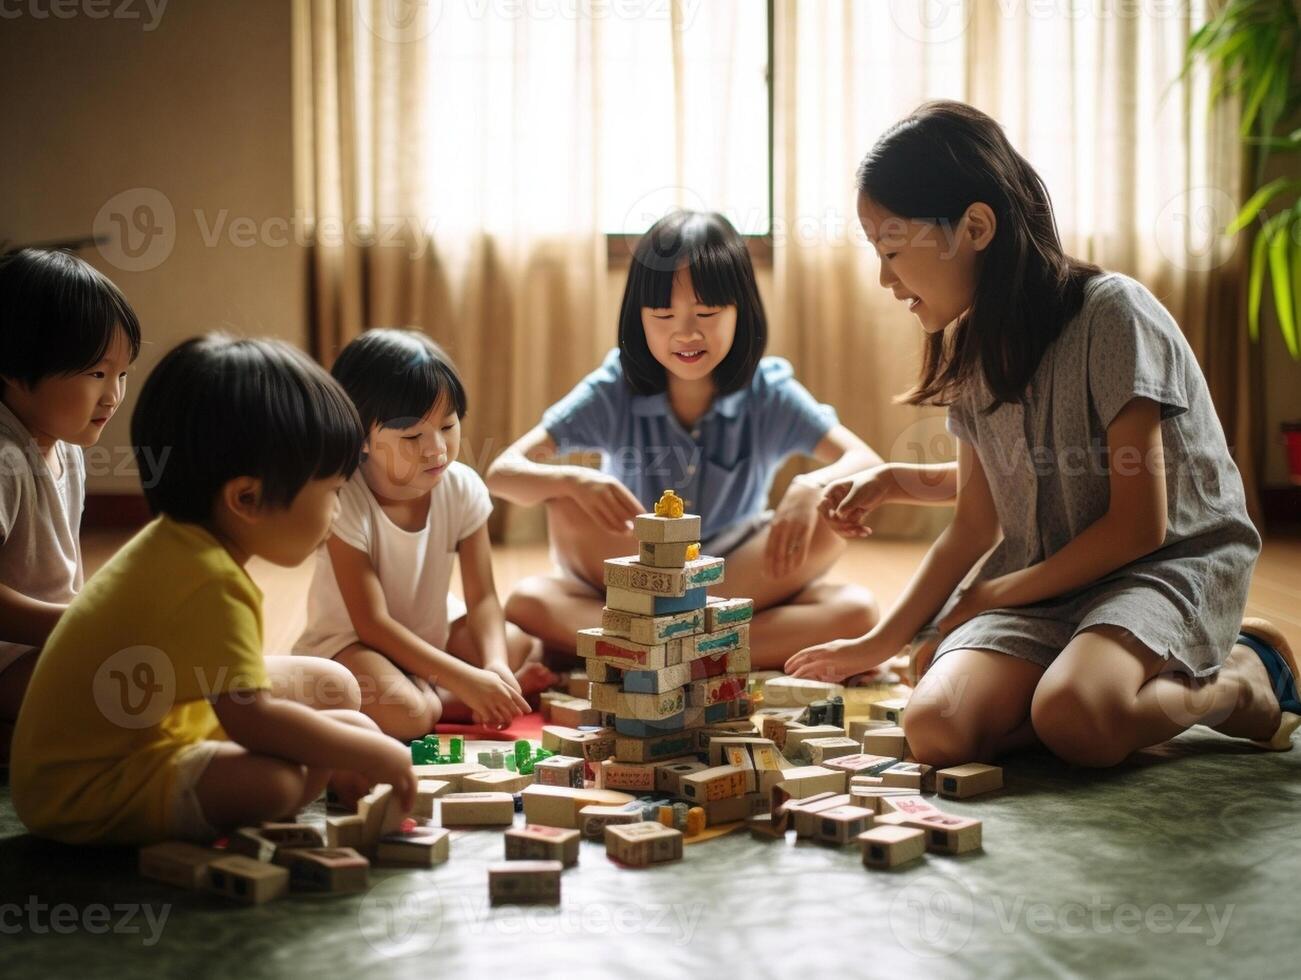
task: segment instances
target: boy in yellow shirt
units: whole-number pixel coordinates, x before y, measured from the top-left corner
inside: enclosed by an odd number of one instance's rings
[[[32,833],[72,843],[142,843],[175,838],[210,840],[233,827],[287,817],[318,797],[334,772],[355,786],[389,782],[406,810],[414,803],[415,781],[408,750],[355,710],[324,707],[322,693],[330,677],[298,673],[309,690],[278,697],[262,654],[261,594],[242,566],[254,555],[287,567],[308,559],[328,534],[339,489],[358,464],[363,431],[350,401],[334,380],[299,351],[278,342],[208,336],[185,342],[167,355],[148,378],[132,417],[132,440],[147,500],[156,517],[96,574],[59,620],[37,664],[16,724],[11,781],[15,810]]]

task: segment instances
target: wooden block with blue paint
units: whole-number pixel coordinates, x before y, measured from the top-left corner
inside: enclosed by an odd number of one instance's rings
[[[681,596],[666,596],[634,591],[616,587],[607,587],[605,604],[607,608],[643,616],[658,616],[704,609],[707,599],[706,589],[702,586],[688,590]]]
[[[697,515],[685,514],[679,517],[668,517],[648,513],[639,515],[634,520],[634,533],[639,542],[652,544],[673,543],[693,543],[700,540],[701,518]]]
[[[749,625],[743,625],[726,628],[718,631],[699,634],[684,640],[683,655],[685,659],[694,659],[699,657],[714,656],[736,650],[749,648]]]
[[[680,732],[686,725],[686,712],[680,712],[674,715],[661,719],[651,720],[615,716],[615,730],[620,735],[631,736],[639,738],[648,738],[659,735]]]
[[[625,670],[622,674],[622,690],[629,693],[646,694],[657,694],[684,687],[692,680],[692,664],[681,663],[656,670]],[[616,710],[612,708],[604,710]]]
[[[656,616],[645,616],[607,607],[602,612],[602,627],[607,635],[626,637],[636,642],[652,645],[686,637],[704,631],[706,619],[703,610],[693,609],[682,612]]]
[[[705,608],[705,632],[715,632],[730,627],[749,623],[753,616],[753,600],[746,598],[736,598],[728,599],[711,597]]]
[[[609,664],[625,670],[657,670],[682,662],[682,639],[654,645],[641,644],[626,638],[606,636],[600,627],[578,631],[577,636],[577,647],[579,656]]]
[[[604,561],[604,583],[607,588],[616,588],[663,597],[683,597],[690,590],[718,585],[724,581],[725,560],[721,558],[705,556],[687,562],[683,569],[659,568],[642,564],[637,560],[638,556],[627,556]]]
[[[619,761],[638,762],[658,761],[693,754],[697,751],[696,732],[676,730],[669,732],[660,732],[647,736],[635,736],[620,734],[614,741],[613,757]]]

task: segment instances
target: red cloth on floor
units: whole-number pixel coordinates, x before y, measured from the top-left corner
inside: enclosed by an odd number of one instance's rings
[[[517,717],[509,727],[502,731],[473,724],[441,723],[435,726],[435,733],[439,735],[461,735],[470,739],[512,741],[519,739],[528,739],[535,740],[540,738],[543,720],[539,711]]]

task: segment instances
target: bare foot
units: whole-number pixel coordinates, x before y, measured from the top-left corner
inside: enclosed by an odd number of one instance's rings
[[[1239,692],[1232,711],[1221,724],[1214,726],[1215,730],[1230,736],[1258,740],[1270,740],[1277,730],[1281,719],[1281,710],[1266,669],[1259,656],[1250,648],[1241,644],[1235,644],[1215,683],[1228,683],[1237,688]],[[1295,670],[1285,642],[1272,626],[1256,620],[1255,625],[1267,625],[1270,630],[1252,629],[1252,633],[1279,651]]]
[[[527,661],[513,674],[520,685],[522,695],[526,697],[548,689],[558,681],[560,677],[539,661]]]

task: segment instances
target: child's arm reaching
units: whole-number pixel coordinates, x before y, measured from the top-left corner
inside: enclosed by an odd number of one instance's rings
[[[213,702],[214,712],[229,738],[252,753],[277,757],[312,768],[361,773],[370,783],[390,783],[405,812],[410,812],[415,803],[416,783],[409,750],[401,743],[379,732],[347,724],[324,713],[287,699],[274,697],[268,691],[235,691],[219,696]]]
[[[337,583],[349,616],[361,642],[390,659],[407,673],[426,679],[434,679],[460,698],[478,718],[487,723],[506,725],[515,717],[530,710],[516,687],[509,684],[496,672],[475,667],[426,642],[390,615],[381,584],[368,555],[344,542],[336,536],[330,536],[327,545]],[[430,597],[430,601],[445,601],[445,597]]]
[[[792,656],[784,667],[789,674],[823,680],[839,680],[864,671],[895,655],[935,615],[976,562],[996,543],[1001,530],[984,470],[973,447],[959,440],[959,493],[953,522],[937,538],[893,609],[872,631],[862,637],[809,647]]]
[[[571,499],[597,524],[612,532],[626,531],[630,521],[648,509],[616,478],[588,467],[547,462],[556,458],[557,445],[544,427],[539,425],[508,447],[489,467],[484,481],[493,495],[522,506],[531,506],[561,497]]]
[[[1148,398],[1134,398],[1117,415],[1107,430],[1110,501],[1106,513],[1046,560],[1007,575],[973,584],[938,626],[945,633],[987,609],[1021,606],[1053,598],[1087,585],[1161,547],[1166,534],[1167,512],[1160,406]]]
[[[765,551],[766,572],[770,575],[779,578],[800,566],[804,560],[817,523],[819,502],[827,485],[848,475],[882,463],[880,456],[846,426],[837,424],[825,435],[814,449],[815,458],[830,465],[793,478],[777,507]]]
[[[46,602],[32,598],[6,585],[0,584],[0,640],[39,647],[44,645],[59,619],[67,607],[61,604]]]
[[[488,529],[486,523],[462,540],[458,546],[462,582],[467,609],[466,618],[471,638],[478,648],[484,668],[499,675],[518,693],[520,686],[510,667],[506,639],[505,618],[495,586]]]

